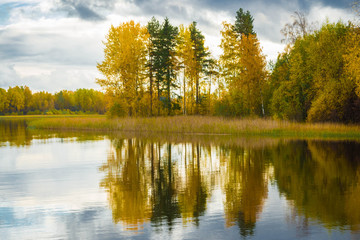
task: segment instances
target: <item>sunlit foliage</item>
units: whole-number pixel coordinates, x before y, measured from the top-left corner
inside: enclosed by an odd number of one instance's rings
[[[115,98],[123,99],[124,106],[123,107],[129,116],[136,115],[140,112],[139,106],[136,103],[140,100],[144,93],[145,81],[146,74],[145,70],[146,66],[146,54],[149,35],[146,28],[134,23],[133,20],[122,24],[117,27],[111,26],[109,33],[106,38],[105,47],[104,52],[105,56],[103,61],[97,65],[98,69],[105,77],[104,79],[98,79],[97,82],[108,91],[113,93]]]
[[[273,93],[271,101],[272,114],[278,118],[313,121],[356,122],[360,120],[357,109],[359,108],[359,97],[355,91],[357,86],[356,81],[359,62],[357,55],[357,51],[359,40],[354,26],[350,24],[346,25],[339,22],[335,24],[326,23],[319,30],[305,36],[297,39],[292,47],[286,52],[280,55],[272,73],[270,84],[273,88]]]

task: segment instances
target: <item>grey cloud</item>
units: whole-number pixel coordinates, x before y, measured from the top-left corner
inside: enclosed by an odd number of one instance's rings
[[[81,4],[75,6],[76,11],[79,13],[80,18],[87,20],[102,20],[105,19],[90,9],[86,6]]]
[[[100,21],[106,19],[105,15],[113,10],[116,1],[114,0],[105,1],[95,0],[60,0],[62,1],[57,1],[53,10],[56,12],[67,12],[68,16],[74,17],[74,16],[87,21]]]
[[[38,32],[34,31],[34,32],[25,33],[17,31],[16,29],[9,28],[0,31],[0,62],[26,62],[49,63],[68,65],[94,65],[98,59],[100,59],[102,55],[102,50],[97,46],[101,44],[85,37],[77,36],[64,36],[56,33]],[[90,47],[94,50],[89,51]]]
[[[236,1],[232,0],[224,0],[220,1],[216,0],[205,0],[200,2],[202,6],[206,6],[211,8],[216,9],[226,10],[232,12],[236,12],[240,7],[243,8],[254,6],[254,10],[256,11],[256,8],[265,8],[270,5],[274,6],[275,5],[283,9],[288,9],[293,11],[298,10],[305,11],[309,11],[313,4],[317,3],[326,6],[334,7],[339,8],[346,8],[351,6],[352,0],[319,0],[315,1],[309,0],[299,0],[295,1],[281,0],[273,0],[269,1],[259,0],[250,1],[246,0],[240,0]]]

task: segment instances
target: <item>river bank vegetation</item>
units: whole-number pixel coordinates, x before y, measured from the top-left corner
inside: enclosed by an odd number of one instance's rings
[[[304,14],[296,12],[291,22],[285,25],[282,31],[287,46],[274,62],[267,63],[253,25],[254,20],[249,11],[240,9],[236,12],[235,23],[224,22],[221,32],[221,45],[222,53],[218,59],[214,58],[205,44],[205,38],[195,21],[188,25],[173,26],[167,17],[162,23],[153,17],[146,26],[130,21],[111,27],[104,43],[104,59],[96,66],[104,78],[95,80],[103,88],[103,92],[87,89],[79,89],[73,92],[64,90],[53,94],[42,92],[32,93],[28,87],[10,87],[7,91],[0,88],[0,114],[69,114],[80,112],[107,114],[112,117],[142,117],[129,122],[162,122],[166,119],[170,121],[167,127],[179,119],[185,120],[190,118],[163,118],[164,116],[187,115],[195,115],[247,118],[260,118],[307,122],[359,123],[360,119],[360,29],[357,24],[350,22],[324,23],[318,28],[315,23],[309,23]],[[214,121],[226,121],[221,118],[199,118],[195,119]],[[283,121],[263,120],[267,124],[283,124]],[[152,116],[162,117],[157,120],[143,118]],[[207,132],[202,124],[200,132]],[[127,122],[129,118],[117,121]],[[229,124],[235,120],[230,119]]]
[[[360,126],[356,125],[348,125],[333,123],[302,123],[292,122],[285,120],[275,120],[259,118],[246,118],[242,119],[234,118],[228,118],[209,116],[185,116],[155,117],[151,118],[143,117],[136,118],[130,117],[114,118],[110,119],[103,116],[91,115],[93,116],[77,116],[63,117],[49,116],[36,118],[34,117],[26,119],[28,128],[33,129],[48,129],[65,131],[84,130],[86,131],[91,130],[107,132],[131,132],[137,134],[141,133],[148,137],[155,135],[163,136],[180,134],[197,135],[207,134],[214,135],[251,136],[257,136],[307,138],[360,139]]]

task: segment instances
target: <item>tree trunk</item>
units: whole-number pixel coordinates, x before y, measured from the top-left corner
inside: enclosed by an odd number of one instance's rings
[[[184,101],[183,110],[183,114],[186,115],[186,89],[185,74],[185,67],[184,69],[183,81],[184,97]]]
[[[160,84],[158,79],[157,84],[158,98],[158,116],[160,116]]]
[[[149,78],[150,82],[150,87],[149,91],[150,95],[150,118],[152,115],[152,100],[153,96],[152,98],[153,92],[153,85],[152,87],[153,83],[153,74],[151,69],[151,65],[150,68],[150,80]]]

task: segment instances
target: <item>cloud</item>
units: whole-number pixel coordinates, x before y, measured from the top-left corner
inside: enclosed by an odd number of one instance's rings
[[[47,91],[53,93],[64,89],[69,90],[75,90],[81,88],[91,88],[99,90],[101,89],[95,82],[95,77],[101,77],[94,66],[71,66],[43,64],[31,63],[17,63],[15,64],[0,64],[0,88],[6,89],[10,86],[21,86],[25,85],[30,87],[31,90],[36,91]]]
[[[105,15],[111,12],[114,8],[116,1],[114,0],[100,1],[102,0],[55,0],[53,10],[55,12],[66,12],[69,17],[77,17],[83,20],[90,21],[102,21],[106,19]]]
[[[87,22],[80,22],[75,19],[63,19],[59,20],[49,19],[45,19],[37,21],[31,20],[10,25],[5,28],[0,29],[0,61],[27,62],[66,64],[69,65],[94,65],[102,58],[102,43],[108,27]]]
[[[291,15],[295,10],[300,10],[306,13],[310,21],[318,21],[322,23],[327,16],[331,22],[341,18],[345,21],[350,20],[353,16],[350,9],[351,0],[329,1],[322,0],[314,1],[288,1],[284,0],[266,1],[261,0],[249,1],[242,0],[238,1],[228,0],[221,1],[211,0],[194,1],[190,0],[179,1],[171,0],[166,1],[154,0],[111,0],[107,1],[99,0],[51,0],[47,1],[35,0],[19,1],[3,0],[0,6],[0,12],[7,13],[0,16],[0,87],[5,88],[16,85],[26,85],[39,90],[58,91],[66,88],[73,89],[77,87],[96,87],[95,80],[99,75],[96,69],[96,63],[102,61],[103,55],[103,42],[111,24],[116,26],[125,21],[134,20],[144,25],[154,16],[161,21],[167,16],[172,24],[177,26],[181,24],[187,25],[194,21],[198,22],[198,27],[206,38],[205,44],[209,47],[215,57],[221,55],[220,42],[220,32],[223,21],[234,22],[236,12],[240,7],[251,12],[254,17],[254,26],[267,59],[276,59],[277,54],[284,46],[281,42],[282,36],[279,31],[287,23],[291,21]]]

